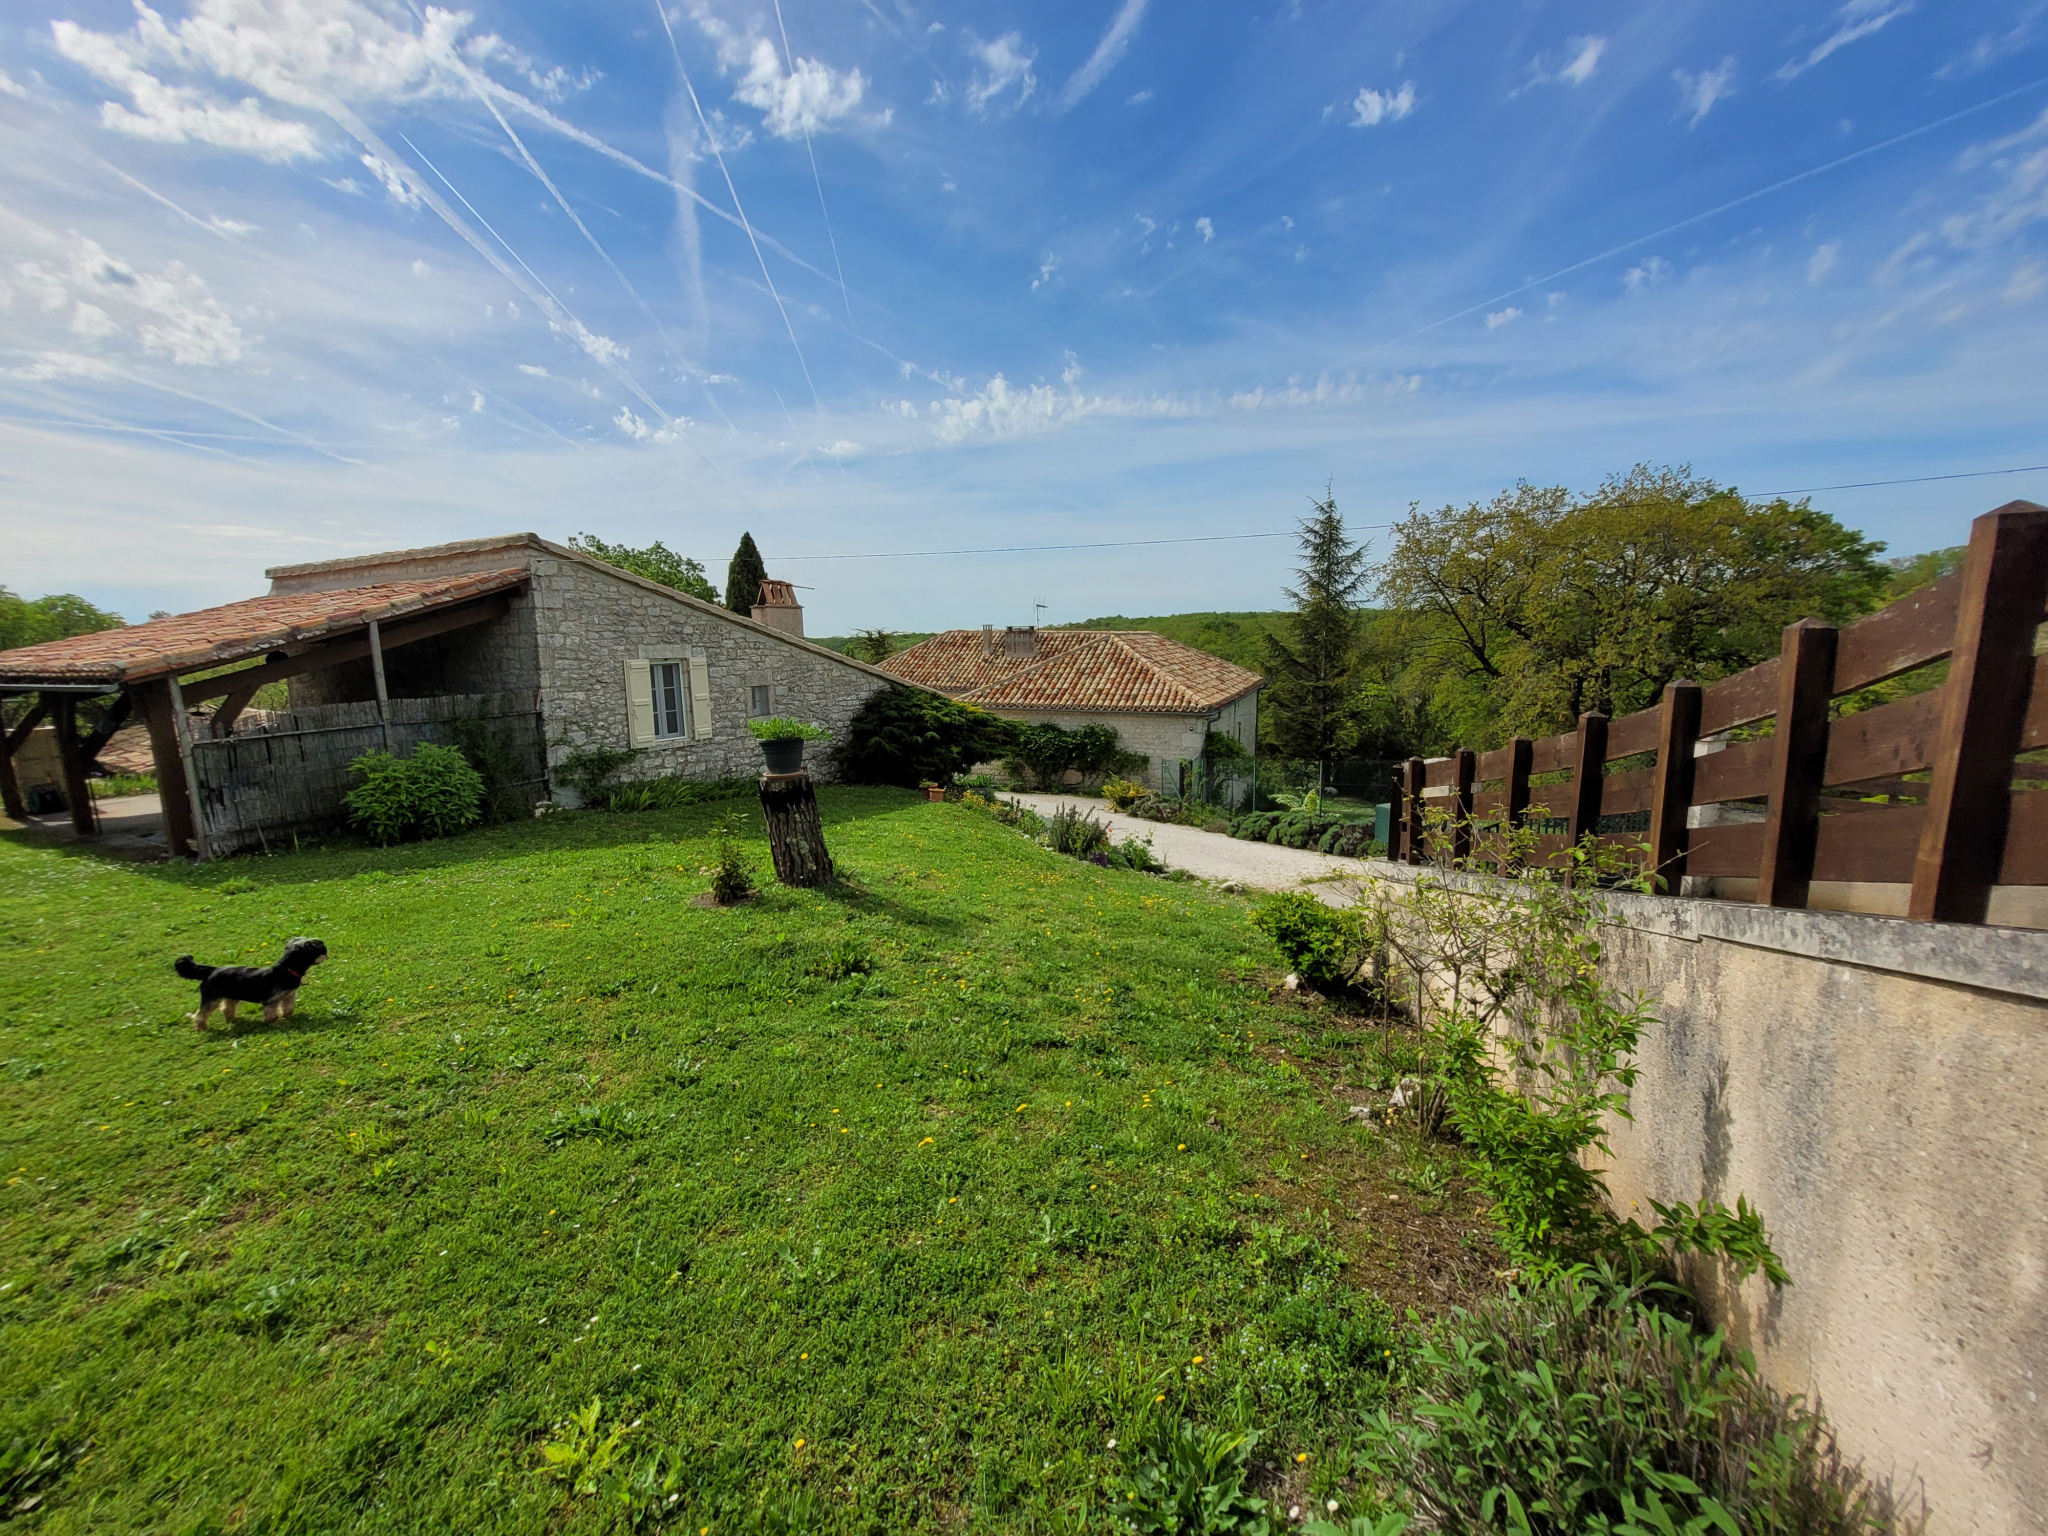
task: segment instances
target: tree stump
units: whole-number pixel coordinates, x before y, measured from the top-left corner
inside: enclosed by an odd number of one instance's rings
[[[784,885],[815,888],[830,884],[834,879],[834,866],[824,840],[814,787],[806,770],[788,774],[762,774],[759,792],[777,879]]]

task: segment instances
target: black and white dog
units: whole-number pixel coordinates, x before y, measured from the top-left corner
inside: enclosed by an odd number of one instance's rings
[[[189,953],[174,962],[177,975],[200,983],[200,1007],[190,1018],[197,1028],[204,1031],[215,1009],[223,1010],[226,1022],[233,1026],[238,1003],[261,1004],[265,1023],[293,1015],[296,993],[308,971],[327,957],[327,946],[317,938],[297,937],[290,939],[279,962],[271,967],[235,966],[214,967],[196,963]]]

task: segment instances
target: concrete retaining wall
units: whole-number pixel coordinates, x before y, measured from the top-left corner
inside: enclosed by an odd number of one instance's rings
[[[1616,896],[1613,904],[1629,925],[1612,931],[1604,963],[1615,985],[1656,998],[1661,1025],[1644,1035],[1630,1121],[1613,1125],[1609,1187],[1620,1210],[1655,1224],[1647,1202],[1747,1197],[1762,1213],[1794,1284],[1775,1294],[1760,1276],[1733,1288],[1716,1266],[1696,1265],[1690,1277],[1713,1314],[1782,1390],[1821,1399],[1846,1451],[1903,1487],[1923,1482],[1934,1531],[1988,1535],[2048,1532],[2048,1176],[2048,933],[1675,898]],[[1374,862],[1377,877],[1407,883],[1408,868]]]

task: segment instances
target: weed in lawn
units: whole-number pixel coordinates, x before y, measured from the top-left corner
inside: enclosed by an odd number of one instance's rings
[[[1128,1528],[1147,1536],[1267,1536],[1272,1528],[1266,1500],[1246,1489],[1255,1437],[1247,1432],[1228,1432],[1181,1422],[1160,1426],[1132,1451],[1128,1491],[1115,1513]]]

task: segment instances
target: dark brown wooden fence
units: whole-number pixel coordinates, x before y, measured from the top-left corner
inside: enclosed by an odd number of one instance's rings
[[[1672,682],[1656,707],[1617,719],[1588,713],[1572,733],[1407,765],[1397,779],[1392,857],[1413,861],[1470,850],[1475,826],[1523,820],[1532,804],[1544,808],[1535,857],[1555,858],[1589,835],[1646,853],[1674,893],[1685,876],[1753,880],[1758,903],[1803,908],[1813,881],[1907,884],[1910,917],[1984,923],[1994,886],[2048,886],[2048,764],[2021,761],[2021,754],[2048,746],[2048,660],[2037,641],[2048,604],[2048,509],[2018,500],[1975,520],[1962,569],[1841,630],[1813,619],[1786,628],[1780,656],[1707,686]],[[1850,696],[1943,661],[1947,674],[1934,685],[1867,707]]]

